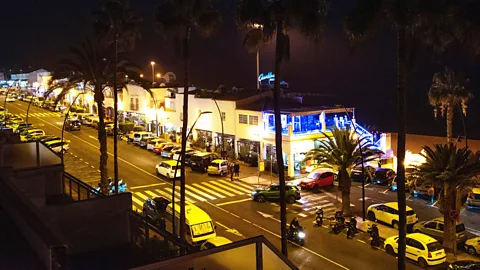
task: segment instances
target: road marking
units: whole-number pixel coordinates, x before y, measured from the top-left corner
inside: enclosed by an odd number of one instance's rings
[[[80,157],[80,161],[83,161],[82,157],[81,159]]]
[[[368,183],[363,186],[367,187],[371,185],[371,184],[372,183]]]
[[[253,223],[245,219],[242,220],[248,223],[252,224]]]
[[[94,169],[95,168],[93,165],[90,167]]]
[[[362,240],[356,239],[357,241],[365,244],[366,242]]]
[[[194,198],[198,200],[204,202],[202,201],[206,201],[206,199],[204,199],[204,198],[197,195],[193,193],[188,190],[185,189],[185,194]],[[178,186],[176,186],[176,189],[180,191],[180,187]]]
[[[230,187],[223,185],[222,184],[215,181],[209,181],[210,184],[213,184],[217,186],[230,191],[239,195],[243,195],[244,193],[245,192],[241,192]]]
[[[385,194],[390,190],[388,189],[387,189],[382,192],[384,194]]]
[[[97,170],[97,172],[102,172],[99,170]]]
[[[241,186],[242,186],[250,190],[250,192],[255,188],[239,181],[236,181],[235,184]]]
[[[90,163],[86,162],[84,163],[88,165]]]
[[[138,199],[134,196],[132,196],[132,201],[136,203],[137,205],[142,206],[143,204],[143,202]]]
[[[149,198],[142,193],[140,192],[135,192],[135,196],[136,195],[143,199],[143,200],[147,200],[145,199]]]
[[[302,217],[307,217],[307,215],[302,213],[297,214]]]
[[[273,215],[264,213],[259,211],[256,212],[258,213],[264,217],[265,218],[274,220],[278,222],[282,222],[281,221],[275,218],[274,217]]]
[[[79,157],[77,155],[73,155],[77,158]]]
[[[231,197],[235,196],[235,195],[231,193],[221,189],[206,182],[203,182],[203,185],[205,185],[219,192],[228,195],[226,196],[231,196]]]
[[[226,229],[226,230],[230,229],[228,227],[217,221],[215,221],[215,224],[217,224]]]
[[[96,140],[98,140],[96,137],[89,135],[89,138]]]
[[[194,201],[190,198],[186,196],[185,195],[185,200],[191,202],[191,203],[195,203],[195,201]],[[165,190],[170,194],[172,194],[172,189],[170,188],[166,188],[165,186],[164,190]],[[175,192],[175,195],[178,195],[179,199],[180,202],[180,190],[177,194],[177,192]],[[179,187],[177,186],[176,186],[176,191],[178,187],[178,189],[179,191]]]
[[[410,195],[405,199],[411,201],[412,201],[411,197],[413,196],[411,195]]]
[[[232,204],[243,202],[247,201],[251,201],[252,199],[250,198],[246,198],[248,199],[245,199],[233,201],[226,202],[222,203],[216,204],[216,206],[222,206]]]
[[[137,186],[132,187],[128,188],[133,190],[135,189],[146,188],[156,186],[165,185],[165,183],[158,183],[154,184],[147,185]]]
[[[145,191],[145,193],[151,196],[151,198],[157,197],[158,195],[149,190]]]
[[[233,183],[228,182],[224,180],[218,180],[228,187],[229,186],[234,188],[238,190],[240,190],[249,194],[250,192],[251,194],[251,190],[246,189],[242,187],[234,185]]]
[[[205,190],[205,191],[215,195],[216,196],[220,198],[226,198],[225,196],[220,194],[216,192],[206,188],[196,183],[193,183],[194,186],[201,189]]]
[[[216,197],[214,197],[198,189],[197,189],[190,185],[185,185],[187,189],[189,189],[205,197],[206,197],[211,200],[216,200]]]
[[[159,189],[155,189],[154,191],[168,199],[171,200],[172,196],[172,194],[169,194],[165,192],[164,191]],[[180,201],[180,197],[179,194],[175,193],[175,194],[177,198],[177,202]]]

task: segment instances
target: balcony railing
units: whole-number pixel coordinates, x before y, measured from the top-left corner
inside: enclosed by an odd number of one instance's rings
[[[63,190],[65,195],[69,196],[72,200],[77,201],[86,200],[100,197],[105,195],[99,193],[96,189],[76,178],[70,174],[64,171],[63,176]]]

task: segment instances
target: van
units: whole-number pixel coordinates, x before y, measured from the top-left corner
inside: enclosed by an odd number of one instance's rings
[[[141,140],[145,137],[152,137],[152,133],[150,132],[134,132],[132,138],[134,144],[139,145]]]
[[[215,159],[210,163],[208,167],[207,172],[210,175],[219,175],[223,176],[227,175],[228,171],[228,162],[227,160],[219,159]]]
[[[215,159],[219,159],[217,155],[213,153],[202,152],[191,156],[190,161],[190,165],[192,170],[197,171],[204,173],[207,172],[208,165]]]
[[[466,201],[467,209],[470,210],[480,210],[480,188],[473,188],[471,192],[469,194],[467,198],[467,203]]]
[[[199,246],[209,239],[216,237],[216,228],[213,223],[213,221],[205,211],[187,201],[185,206],[186,230],[186,240],[191,244],[195,246]],[[154,220],[160,227],[165,226],[166,230],[179,236],[180,230],[179,226],[180,220],[180,205],[176,203],[173,208],[172,204],[169,199],[162,197],[157,197],[153,198],[147,198],[143,206],[143,213],[146,217]],[[175,232],[173,232],[173,221],[175,224]]]

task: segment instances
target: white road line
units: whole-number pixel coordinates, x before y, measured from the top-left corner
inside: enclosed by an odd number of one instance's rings
[[[185,190],[186,195],[187,195],[196,199],[203,202],[204,201],[206,201],[206,199],[197,195],[193,193],[188,190]],[[176,189],[179,190],[180,190],[180,187],[177,186]]]
[[[239,181],[236,181],[235,184],[241,186],[242,186],[250,190],[250,191],[254,189],[256,187],[252,186],[251,186],[247,184],[243,183]]]
[[[307,207],[312,206],[310,205],[315,205],[320,204],[327,203],[331,202],[328,200],[320,200],[312,202],[302,204],[302,206]]]
[[[238,190],[240,190],[249,194],[251,193],[251,190],[246,189],[242,187],[238,186],[234,183],[229,182],[224,180],[218,180],[221,182],[226,185],[234,188]]]
[[[215,200],[217,198],[215,197],[210,195],[190,185],[186,185],[186,188],[191,190],[211,200]]]
[[[230,191],[239,195],[243,195],[244,193],[229,187],[221,184],[222,183],[219,183],[214,180],[215,181],[209,181],[210,184],[213,184],[218,186],[222,188]]]
[[[209,189],[200,185],[196,183],[193,184],[193,185],[198,188],[205,190],[205,191],[210,193],[218,197],[219,198],[226,198],[225,196]]]
[[[152,192],[153,191],[148,190],[144,191],[144,192],[150,196],[152,197],[150,198],[158,197],[158,195],[157,194]]]
[[[230,197],[235,196],[235,195],[231,193],[221,189],[217,187],[206,182],[203,182],[202,184],[211,188],[221,193],[225,194]]]
[[[138,199],[134,196],[132,196],[132,199],[133,203],[138,204],[136,205],[140,206],[141,209],[143,205],[143,202]]]
[[[297,214],[302,217],[307,217],[307,215],[302,213]]]
[[[191,203],[195,203],[195,201],[194,201],[190,198],[186,196],[185,195],[185,200],[191,202]],[[164,190],[168,191],[169,195],[170,194],[172,193],[172,189],[170,188],[164,188]],[[178,201],[180,201],[180,192],[175,192],[176,197],[178,194]]]
[[[143,200],[147,200],[145,199],[149,198],[142,193],[140,192],[135,192],[134,194],[139,197],[143,199]]]
[[[171,191],[170,194],[159,189],[155,189],[154,191],[163,197],[167,198],[167,199],[171,200],[172,196]],[[179,194],[175,193],[175,194],[178,199],[179,202],[180,198]]]
[[[317,205],[317,207],[304,208],[304,211],[309,211],[318,207],[324,208],[325,207],[333,206],[335,204],[331,203],[326,203],[328,204],[321,205]]]

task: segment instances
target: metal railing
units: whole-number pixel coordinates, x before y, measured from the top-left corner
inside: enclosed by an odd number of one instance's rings
[[[72,200],[77,201],[86,200],[103,196],[103,195],[94,188],[78,179],[66,172],[63,172],[63,190],[65,195],[69,196]]]

